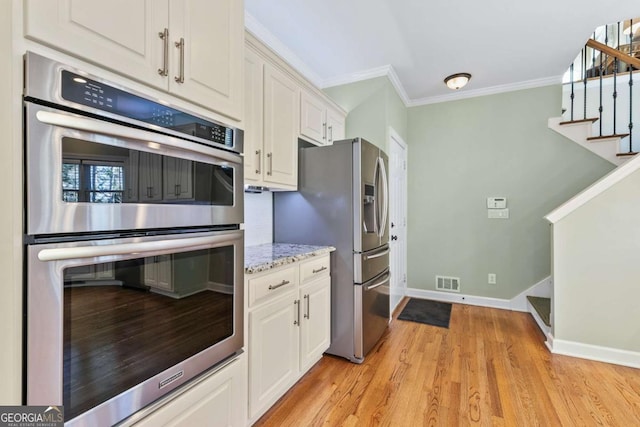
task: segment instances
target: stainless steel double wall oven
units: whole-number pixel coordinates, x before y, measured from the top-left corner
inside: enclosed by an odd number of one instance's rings
[[[242,350],[243,342],[243,230],[243,200],[242,131],[174,107],[169,104],[35,54],[25,54],[25,207],[26,329],[25,404],[65,406],[65,418],[73,425],[112,425]]]

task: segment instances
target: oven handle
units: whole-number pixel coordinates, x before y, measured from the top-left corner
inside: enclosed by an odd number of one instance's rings
[[[241,164],[241,155],[230,153],[223,150],[219,150],[199,144],[185,144],[183,140],[139,129],[118,125],[108,122],[87,117],[58,112],[39,110],[36,114],[36,118],[41,122],[45,124],[84,131],[109,136],[130,139],[145,142],[150,141],[180,149],[208,155],[212,155],[212,150],[215,151],[214,157],[217,159],[234,163]]]
[[[204,245],[214,245],[241,238],[242,233],[227,233],[223,235],[161,240],[146,242],[139,242],[119,244],[94,246],[81,246],[65,248],[42,249],[38,254],[38,260],[46,262],[73,259],[91,258],[103,256],[121,255],[160,251],[169,251],[173,250],[191,248]]]

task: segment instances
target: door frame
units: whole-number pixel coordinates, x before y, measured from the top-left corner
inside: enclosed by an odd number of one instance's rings
[[[407,233],[408,187],[408,166],[407,162],[408,158],[408,146],[404,140],[393,127],[388,127],[389,172],[390,192],[391,195],[391,177],[401,174],[403,183],[403,199],[400,208],[400,216],[403,217],[403,234],[395,244],[391,245],[392,249],[391,253],[390,264],[392,269],[394,265],[394,253],[393,248],[402,243],[403,249],[400,254],[404,253],[404,257],[396,260],[402,267],[403,271],[400,272],[401,278],[397,272],[391,271],[392,279],[390,283],[390,318],[395,310],[406,294],[407,286]],[[402,150],[402,163],[403,167],[398,168],[396,162],[390,160],[396,155],[391,153],[398,149]],[[395,200],[395,196],[390,196],[390,202]],[[394,295],[400,296],[394,302]],[[395,209],[398,207],[393,207],[390,211]],[[391,211],[390,213],[390,223],[391,221]],[[390,235],[395,234],[390,231]]]

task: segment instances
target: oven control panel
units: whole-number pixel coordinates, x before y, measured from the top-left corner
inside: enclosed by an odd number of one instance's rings
[[[61,70],[61,97],[68,101],[112,113],[117,115],[206,140],[228,147],[234,148],[234,133],[233,129],[193,115],[106,84],[66,70]]]

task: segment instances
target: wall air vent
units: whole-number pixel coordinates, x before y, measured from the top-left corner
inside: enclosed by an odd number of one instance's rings
[[[452,292],[460,292],[460,278],[457,277],[441,276],[436,275],[436,290]]]

